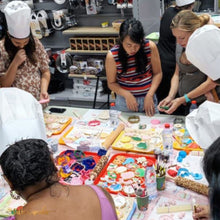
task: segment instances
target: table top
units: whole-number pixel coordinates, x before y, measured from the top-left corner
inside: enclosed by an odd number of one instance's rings
[[[147,211],[139,211],[138,209],[133,213],[132,220],[137,220],[146,219],[150,220],[157,219],[183,219],[187,220],[192,219],[192,210],[189,210],[192,205],[192,198],[196,198],[194,199],[201,204],[208,204],[208,199],[204,196],[183,188],[179,187],[172,181],[167,180],[166,183],[166,188],[162,191],[158,191],[158,195],[156,199],[149,204]],[[70,107],[62,106],[49,106],[44,110],[47,114],[50,108],[64,108],[67,110],[63,113],[53,113],[53,115],[68,116],[74,118],[74,120],[88,120],[88,119],[92,120],[95,114],[99,114],[103,111],[109,111],[107,110],[102,110],[79,108]],[[148,117],[143,113],[135,113],[121,112],[119,119],[121,123],[124,123],[126,127],[130,126],[136,129],[138,125],[128,123],[128,118],[132,115],[138,115],[140,118],[140,123],[151,123],[152,120],[156,119],[161,121],[161,123],[171,123],[177,118],[185,118],[180,116],[164,115],[156,115],[153,117]],[[19,204],[17,201],[12,202],[7,194],[0,202],[0,218],[1,216],[1,211],[5,209],[6,204],[15,207]],[[190,157],[183,162],[188,165],[187,170],[195,163],[199,164],[202,157]],[[58,144],[58,151],[54,155],[55,158],[61,151],[73,149],[71,147],[64,145]],[[174,150],[171,161],[167,166],[177,164],[177,158],[179,151]],[[72,124],[66,127],[62,133],[57,135],[53,135],[51,138],[57,141],[63,134],[67,132]],[[110,147],[110,158],[114,155],[118,153],[123,153],[134,154],[134,152],[126,152],[115,150]],[[6,191],[10,190],[9,189],[5,182],[3,184],[0,180],[0,185],[5,184],[0,189],[4,189]],[[170,212],[167,206],[171,206],[176,210]],[[131,204],[128,208],[127,212],[131,212]],[[199,165],[195,165],[194,169],[199,169]],[[129,201],[132,199],[126,197]],[[136,201],[135,197],[132,202]],[[127,219],[122,217],[121,219]],[[117,195],[113,195],[114,197]],[[22,200],[20,204],[22,204]],[[1,191],[0,194],[1,197]]]

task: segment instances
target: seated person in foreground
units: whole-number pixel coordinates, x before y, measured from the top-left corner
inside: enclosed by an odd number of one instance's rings
[[[220,211],[219,207],[220,201],[220,165],[219,167],[220,161],[220,136],[206,151],[203,160],[203,169],[207,180],[209,184],[209,195],[210,207],[201,205],[197,205],[196,212],[193,213],[193,218],[194,220],[201,219],[206,219],[219,220],[220,218]]]
[[[19,141],[8,147],[0,157],[0,164],[3,171],[4,177],[9,184],[12,191],[14,191],[25,200],[27,203],[19,213],[15,217],[19,220],[31,220],[39,220],[51,219],[55,220],[66,219],[73,219],[82,220],[86,219],[95,220],[116,220],[117,218],[112,198],[105,190],[98,186],[92,185],[80,185],[76,186],[68,185],[60,185],[59,180],[58,173],[51,154],[45,141],[38,139],[28,139]]]

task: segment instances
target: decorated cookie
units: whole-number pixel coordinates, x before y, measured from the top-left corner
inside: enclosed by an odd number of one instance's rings
[[[139,137],[134,136],[133,135],[132,140],[136,141],[140,141],[143,140]]]
[[[118,165],[111,163],[108,165],[107,171],[111,171],[115,170],[115,167],[116,169]]]
[[[122,137],[120,141],[123,143],[127,143],[131,141],[131,138],[129,136],[126,136]]]
[[[139,177],[144,177],[145,173],[145,169],[139,168],[135,171],[135,175]]]
[[[114,159],[113,163],[117,165],[120,165],[125,161],[126,157],[124,156],[118,156]]]
[[[148,160],[144,157],[139,157],[135,160],[137,160],[137,164],[141,164],[147,161]]]
[[[124,144],[123,144],[122,148],[124,149],[128,149],[126,150],[131,149],[133,148],[133,144],[131,143],[126,143]]]
[[[110,134],[102,132],[100,136],[101,139],[104,139]]]
[[[120,166],[116,168],[115,171],[117,173],[122,173],[127,171],[127,168],[124,166]]]
[[[109,188],[109,189],[114,192],[118,192],[122,190],[122,185],[118,183],[114,184],[111,185],[107,187]]]
[[[124,180],[132,179],[135,175],[134,172],[130,171],[122,173],[121,174],[121,178]]]
[[[112,179],[116,179],[117,178],[117,174],[113,172],[108,171],[107,173],[108,177]]]
[[[135,163],[128,163],[130,164],[126,164],[127,169],[133,171],[137,169],[138,165]]]
[[[137,144],[137,148],[142,149],[147,149],[147,144],[145,142],[141,142]]]
[[[127,195],[131,195],[135,194],[135,192],[132,186],[130,184],[129,186],[125,186],[124,185],[123,190]]]
[[[127,158],[123,163],[123,165],[134,163],[136,161],[132,158]]]

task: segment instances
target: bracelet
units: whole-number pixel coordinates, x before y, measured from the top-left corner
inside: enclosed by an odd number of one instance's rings
[[[133,116],[129,116],[128,121],[130,123],[139,123],[140,119],[140,117],[135,115]]]
[[[187,94],[184,94],[184,96],[186,103],[188,103],[192,101],[190,100],[192,99],[188,98]]]

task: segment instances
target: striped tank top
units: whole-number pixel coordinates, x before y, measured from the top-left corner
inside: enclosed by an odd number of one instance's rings
[[[145,68],[145,71],[141,72],[137,72],[136,69],[137,69],[137,65],[135,61],[135,55],[129,56],[128,55],[128,60],[127,71],[122,73],[122,66],[119,60],[118,51],[119,53],[119,45],[116,45],[110,50],[113,56],[116,63],[117,73],[117,81],[121,88],[125,89],[129,91],[136,97],[138,97],[145,96],[149,90],[151,86],[152,81],[152,77],[151,56],[151,51],[148,40],[145,40],[144,49],[145,55],[147,60],[147,64]]]

